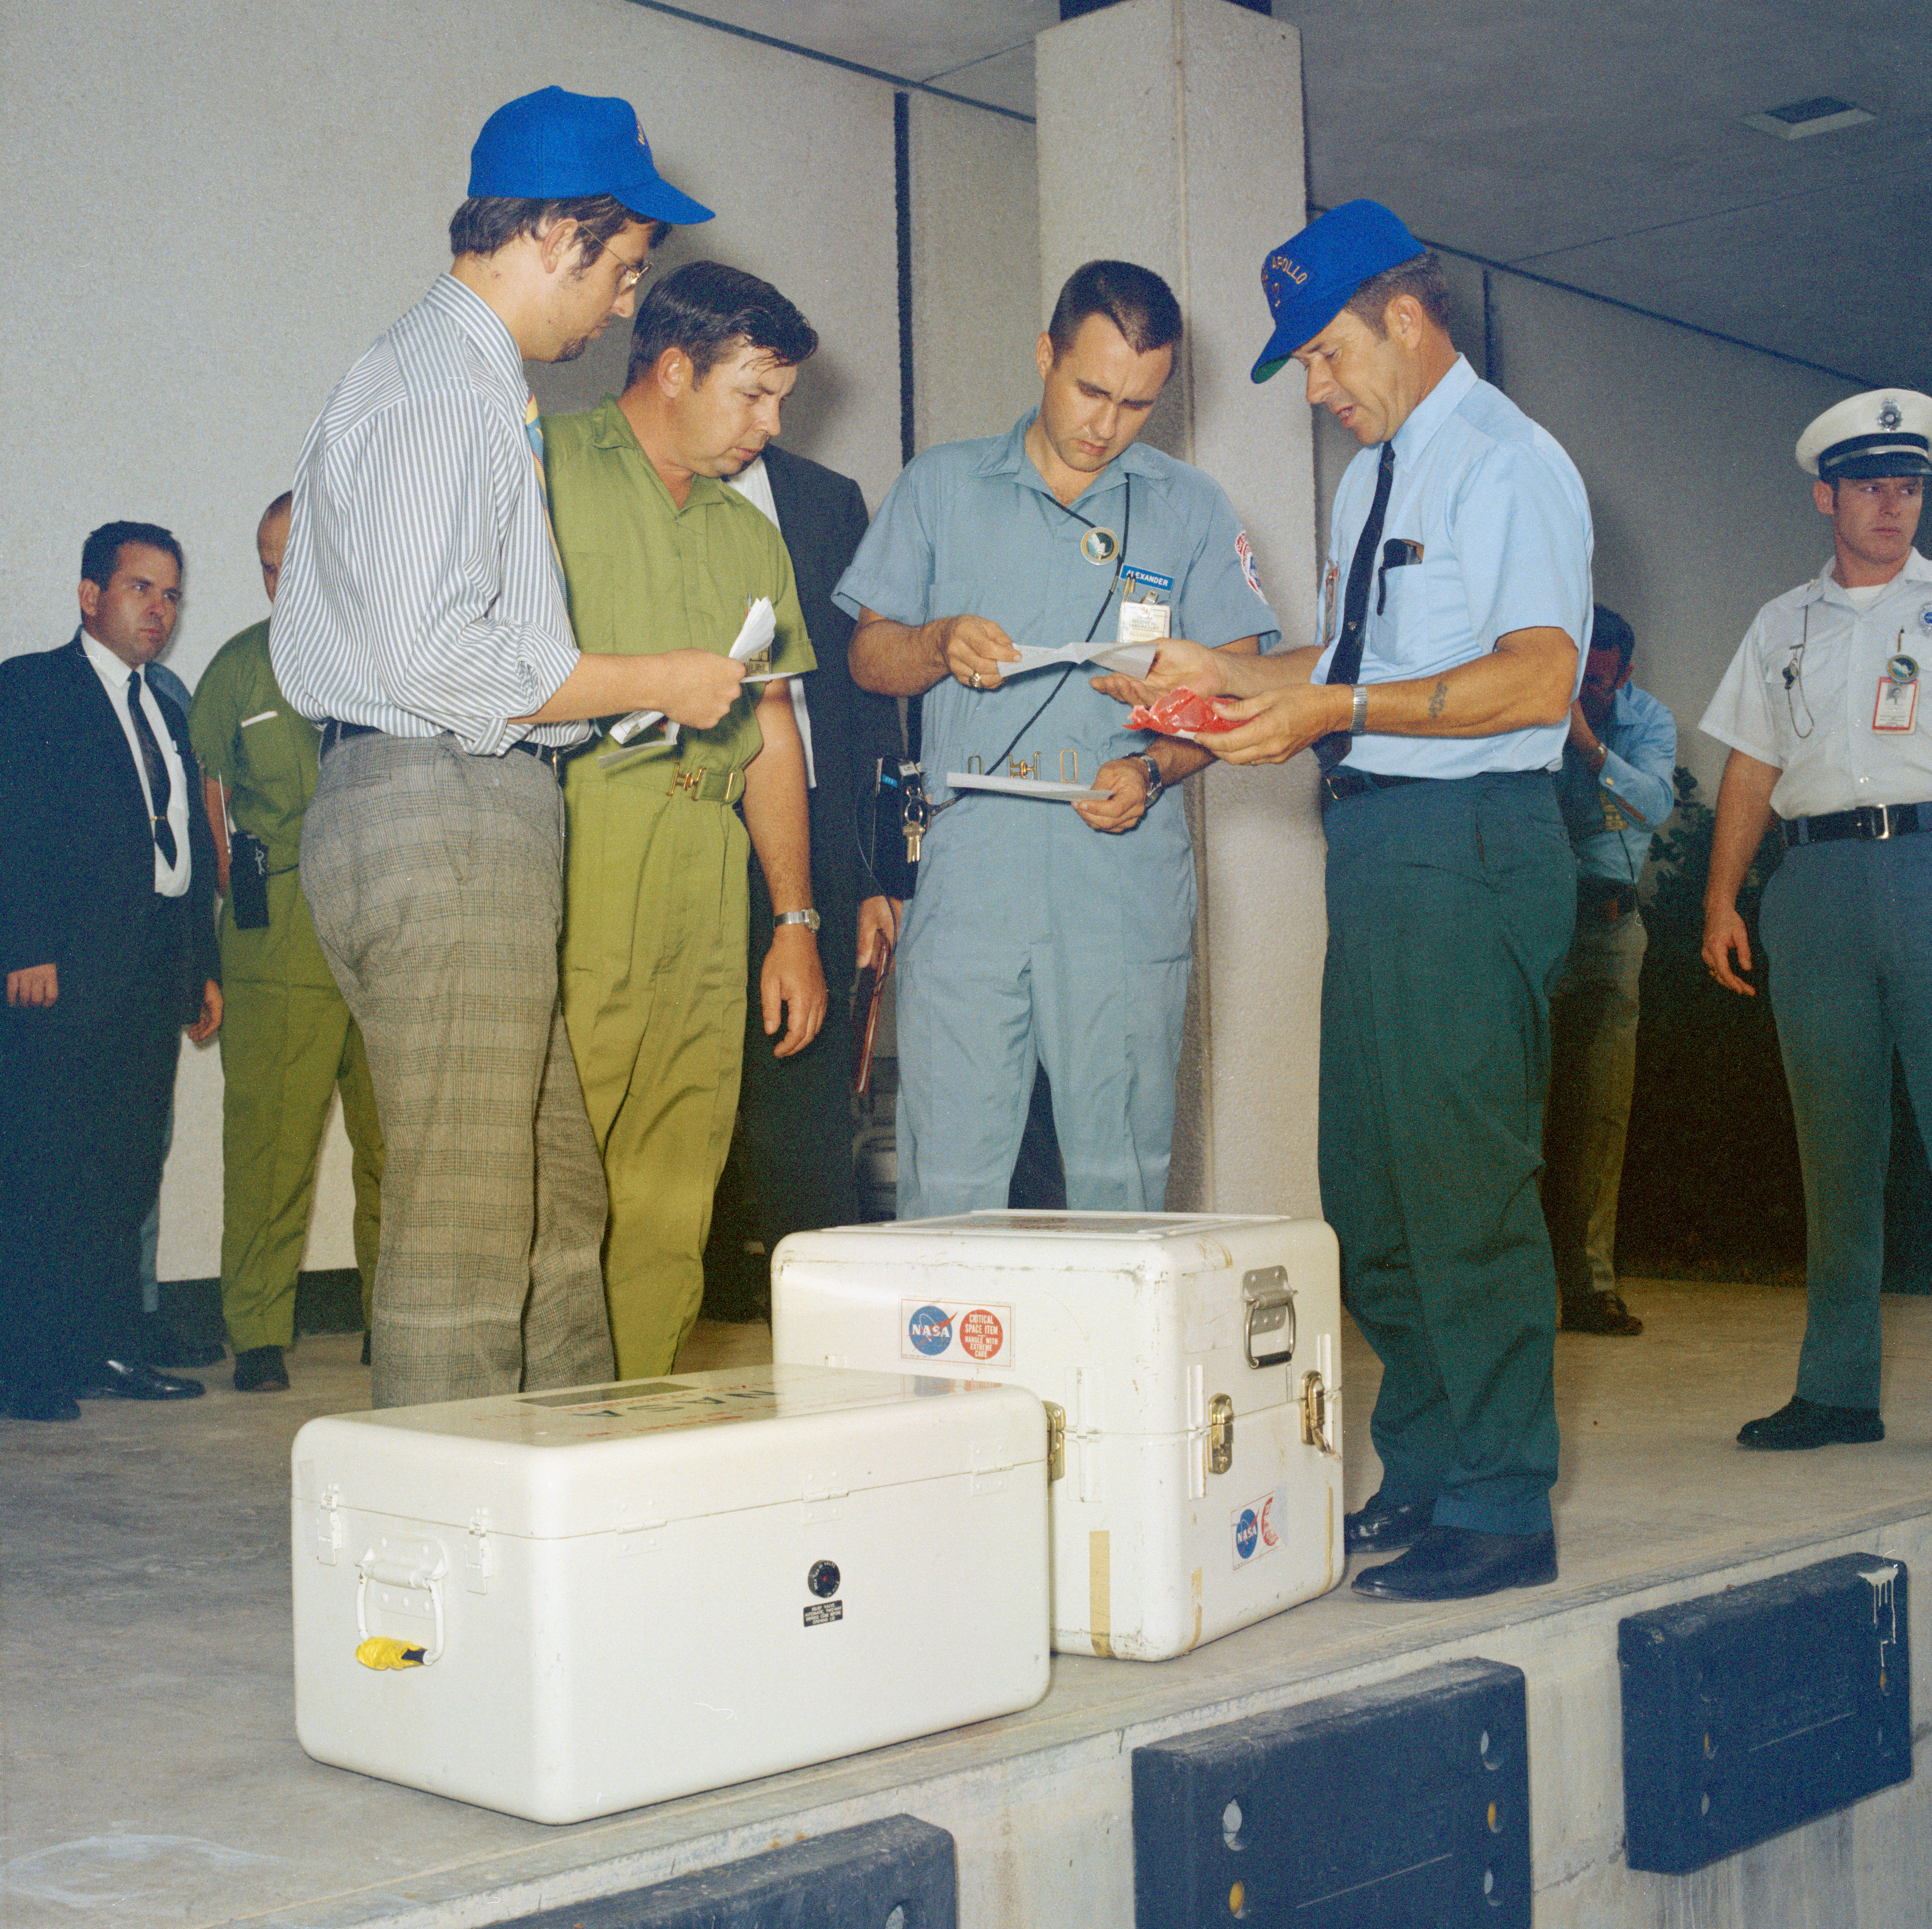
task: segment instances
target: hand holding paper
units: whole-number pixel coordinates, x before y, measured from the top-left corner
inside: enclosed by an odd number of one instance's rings
[[[740,633],[728,654],[732,660],[742,663],[752,659],[769,647],[776,634],[775,611],[769,597],[761,597],[752,604]],[[619,744],[628,744],[644,730],[664,718],[662,710],[633,712],[611,727],[608,735]],[[662,740],[667,744],[676,742],[679,728],[674,722],[669,726]]]

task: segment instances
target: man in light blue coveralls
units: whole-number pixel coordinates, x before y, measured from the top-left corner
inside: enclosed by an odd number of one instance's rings
[[[1160,277],[1127,262],[1094,262],[1071,277],[1036,348],[1043,400],[1004,436],[950,444],[921,454],[898,478],[834,596],[858,620],[849,659],[861,688],[923,699],[923,758],[934,810],[899,957],[898,1215],[905,1219],[1004,1205],[1037,1064],[1048,1076],[1072,1208],[1158,1211],[1164,1205],[1196,897],[1191,844],[1180,798],[1165,793],[1208,759],[1191,744],[1129,730],[1121,705],[1091,687],[1092,663],[1006,675],[1022,646],[1110,645],[1121,633],[1123,599],[1165,605],[1171,634],[1241,652],[1275,644],[1280,626],[1259,591],[1246,538],[1222,491],[1202,473],[1136,440],[1172,369],[1182,328],[1178,305]],[[949,772],[1089,784],[1101,795],[1077,802],[956,790]]]
[[[1242,728],[1208,740],[1230,761],[1280,761],[1312,747],[1323,770],[1328,940],[1323,978],[1319,1154],[1322,1205],[1341,1244],[1344,1299],[1384,1364],[1371,1430],[1383,1466],[1381,1490],[1345,1524],[1350,1550],[1407,1547],[1397,1561],[1358,1574],[1357,1592],[1406,1600],[1460,1598],[1556,1580],[1550,1490],[1558,1471],[1552,1364],[1556,1286],[1537,1187],[1550,1038],[1548,988],[1571,940],[1576,868],[1553,786],[1592,628],[1592,523],[1582,481],[1562,448],[1458,356],[1448,332],[1448,288],[1439,266],[1387,208],[1359,200],[1328,213],[1271,253],[1262,271],[1275,328],[1253,374],[1264,381],[1292,359],[1305,370],[1309,402],[1330,410],[1362,447],[1338,488],[1316,644],[1256,664],[1164,651],[1154,679],[1236,697]]]

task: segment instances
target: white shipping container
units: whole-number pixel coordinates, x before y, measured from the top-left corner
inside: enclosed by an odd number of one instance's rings
[[[1063,1652],[1164,1660],[1327,1591],[1343,1572],[1337,1246],[1322,1222],[1286,1217],[993,1211],[792,1234],[773,1256],[774,1358],[797,1364],[939,1372],[1024,1386],[1045,1401],[1059,1444],[1049,1468],[1054,1646]]]
[[[1030,1706],[1048,1687],[1044,1414],[1030,1393],[951,1379],[778,1366],[332,1416],[308,1422],[293,1443],[292,1562],[297,1727],[302,1745],[316,1760],[544,1822],[570,1822],[838,1756]],[[385,1636],[422,1654],[421,1664],[380,1670],[357,1658],[364,1640]]]

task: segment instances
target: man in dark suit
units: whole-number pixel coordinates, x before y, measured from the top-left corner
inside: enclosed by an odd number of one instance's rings
[[[0,742],[0,964],[6,979],[3,1070],[8,1101],[0,1118],[0,1369],[8,1412],[20,1420],[77,1419],[79,1397],[176,1400],[200,1395],[201,1383],[161,1373],[135,1358],[140,1226],[156,1188],[182,1027],[199,1042],[218,1028],[222,1007],[211,910],[215,858],[184,717],[142,674],[171,638],[181,603],[182,550],[171,533],[152,524],[117,522],[93,532],[82,551],[80,631],[64,646],[0,662],[0,700],[9,724]]]
[[[876,758],[899,754],[902,740],[896,703],[856,688],[845,662],[854,620],[832,603],[830,592],[855,552],[868,521],[863,497],[856,482],[772,443],[730,482],[777,523],[792,560],[797,591],[818,667],[793,683],[802,696],[811,782],[808,794],[812,890],[822,920],[818,947],[830,997],[828,1016],[816,1039],[790,1058],[777,1058],[763,1022],[757,988],[772,928],[769,897],[755,859],[751,866],[750,973],[738,1138],[722,1190],[740,1183],[748,1196],[746,1214],[720,1214],[718,1224],[748,1222],[767,1256],[788,1232],[853,1222],[859,1214],[853,1172],[851,992],[860,965],[886,965],[896,935],[896,910],[860,860],[855,834],[857,806],[870,790]],[[731,1270],[715,1239],[709,1272]]]

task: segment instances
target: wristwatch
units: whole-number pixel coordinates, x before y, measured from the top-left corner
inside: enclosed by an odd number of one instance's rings
[[[1157,761],[1148,752],[1134,752],[1135,759],[1143,766],[1148,787],[1143,809],[1150,809],[1165,788],[1165,780]]]
[[[791,926],[802,925],[815,934],[820,929],[821,919],[816,909],[808,908],[775,914],[774,928]]]

